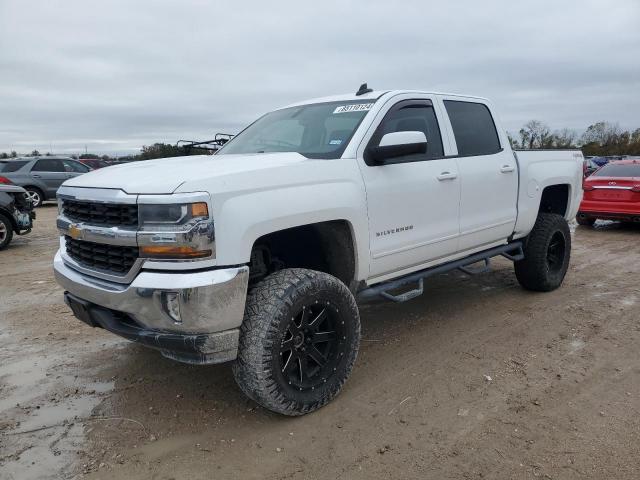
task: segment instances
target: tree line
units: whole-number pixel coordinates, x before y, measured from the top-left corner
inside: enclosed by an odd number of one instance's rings
[[[95,159],[102,160],[107,162],[116,160],[121,161],[135,161],[162,158],[192,155],[196,155],[204,153],[202,149],[187,148],[180,146],[158,142],[148,146],[142,146],[140,153],[126,156],[113,157],[105,154],[99,155],[90,153],[66,155],[77,159]],[[32,152],[19,155],[15,150],[8,153],[4,152],[0,153],[0,159],[4,159],[24,157],[52,156],[51,151],[43,154],[37,150],[33,150]]]
[[[565,128],[560,130],[552,131],[547,124],[538,120],[530,120],[515,134],[507,132],[510,141],[513,148],[522,149],[565,149],[570,148],[581,149],[585,156],[603,156],[640,155],[640,128],[630,131],[621,129],[618,123],[614,123],[603,121],[590,125],[585,131],[580,134],[574,130]],[[203,154],[203,150],[158,142],[148,146],[143,146],[138,154],[115,158],[107,155],[85,154],[70,156],[82,159],[100,159],[108,162],[113,160],[126,161],[132,161],[181,156]],[[0,153],[0,159],[14,158],[18,156],[16,150],[9,153]],[[39,150],[34,150],[25,156],[41,156]]]
[[[585,156],[603,156],[640,155],[640,128],[630,131],[621,129],[620,124],[603,121],[590,125],[582,134],[570,129],[564,129],[553,131],[543,122],[536,120],[531,120],[520,129],[517,135],[507,132],[513,148],[524,149],[561,149],[572,148],[581,149]]]

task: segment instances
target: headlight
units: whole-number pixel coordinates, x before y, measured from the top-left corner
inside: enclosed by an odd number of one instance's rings
[[[181,226],[187,228],[192,224],[194,220],[204,220],[209,218],[207,204],[203,202],[198,203],[180,204],[139,204],[139,223],[142,230],[163,230],[174,231],[179,230]]]
[[[215,255],[215,238],[213,222],[209,215],[207,203],[203,202],[196,203],[166,204],[139,204],[138,215],[139,219],[138,244],[141,257],[170,260],[185,260],[206,258]]]

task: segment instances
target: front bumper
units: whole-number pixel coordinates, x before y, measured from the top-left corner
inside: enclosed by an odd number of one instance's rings
[[[124,337],[158,349],[167,357],[190,363],[218,363],[236,359],[239,329],[242,322],[248,283],[248,266],[191,272],[165,272],[141,271],[131,283],[127,285],[102,280],[81,273],[66,265],[58,251],[54,260],[54,271],[57,282],[72,296],[66,296],[67,302],[74,305],[68,298],[79,300],[87,311],[85,315],[80,315],[82,308],[74,310],[74,314],[92,326],[98,326]]]

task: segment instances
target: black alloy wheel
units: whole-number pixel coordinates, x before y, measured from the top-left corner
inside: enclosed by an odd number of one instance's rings
[[[559,272],[563,266],[565,258],[566,244],[564,235],[558,231],[553,234],[550,240],[547,250],[547,260],[550,272]]]
[[[326,382],[328,377],[335,371],[340,360],[344,356],[346,346],[345,342],[344,321],[340,319],[338,309],[328,301],[320,303],[316,302],[303,306],[301,311],[289,322],[281,341],[279,353],[279,368],[284,380],[293,387],[301,391],[308,390],[313,390]]]

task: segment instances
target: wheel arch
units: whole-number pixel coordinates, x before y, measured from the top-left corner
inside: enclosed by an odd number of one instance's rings
[[[249,265],[251,281],[257,281],[272,272],[284,268],[304,268],[319,271],[333,275],[339,279],[353,291],[357,285],[359,263],[357,254],[358,250],[354,226],[348,219],[335,219],[293,226],[268,232],[258,237],[252,242]]]
[[[554,213],[562,216],[566,218],[569,212],[571,193],[571,185],[568,183],[557,183],[559,184],[548,185],[543,188],[540,199],[538,213]]]
[[[518,198],[518,215],[513,238],[522,238],[528,235],[533,227],[540,213],[555,213],[570,221],[576,214],[580,203],[581,193],[580,185],[576,186],[567,177],[546,179],[548,180],[539,184],[534,180],[521,189]]]

